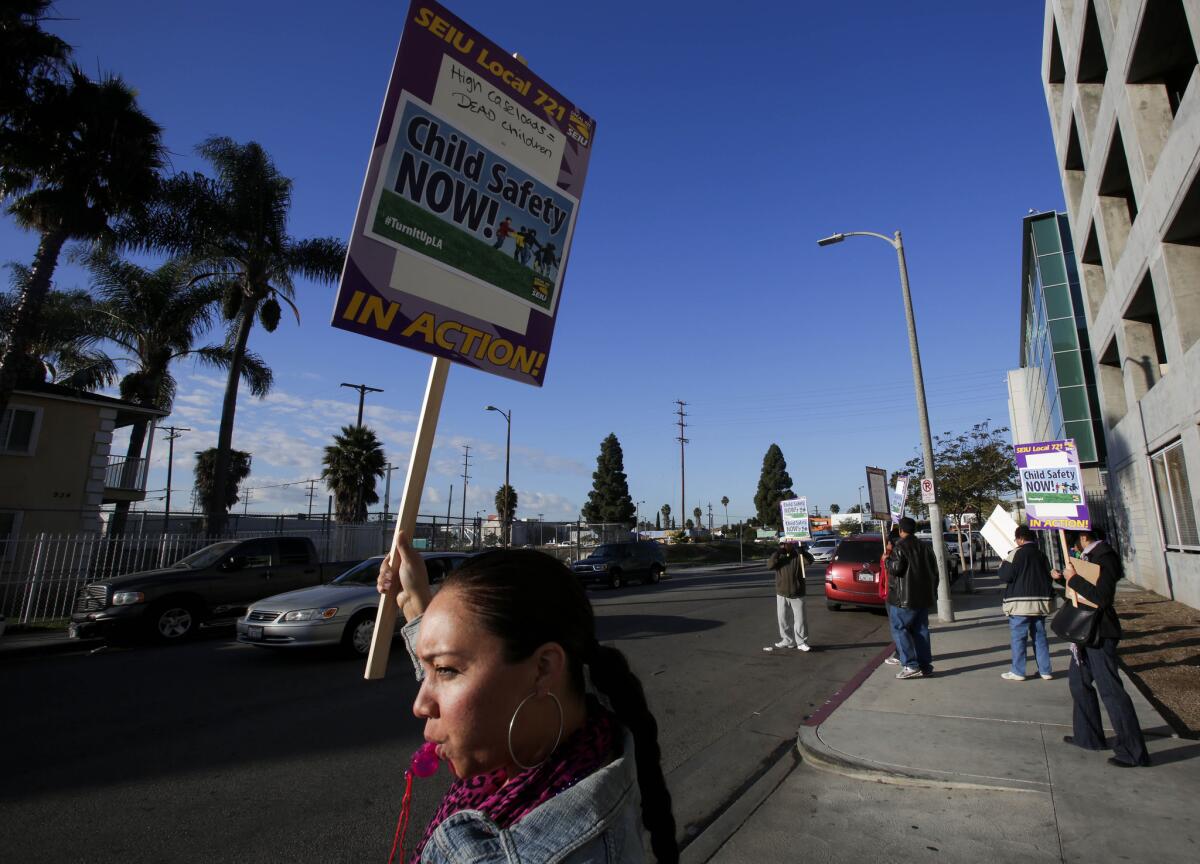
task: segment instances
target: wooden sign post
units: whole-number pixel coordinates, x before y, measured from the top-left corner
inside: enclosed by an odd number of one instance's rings
[[[1068,546],[1064,530],[1060,528],[1058,532],[1064,560],[1064,568],[1068,563],[1075,569],[1076,573],[1091,584],[1097,584],[1099,577],[1099,568],[1096,564],[1080,559],[1072,559],[1069,554]],[[1068,599],[1076,606],[1081,605],[1097,609],[1097,604],[1093,603],[1067,586],[1065,592]]]
[[[436,356],[432,361],[424,399],[406,477],[391,546],[385,561],[390,570],[398,564],[398,534],[404,530],[411,541],[415,526],[451,361]],[[393,581],[392,591],[381,598],[364,676],[366,680],[381,680],[385,675],[398,612],[396,601],[399,585],[398,578]]]

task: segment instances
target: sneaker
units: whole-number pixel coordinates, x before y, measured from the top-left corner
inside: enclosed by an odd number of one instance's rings
[[[1041,673],[1040,678],[1044,680],[1052,680],[1053,676],[1052,674],[1042,674]]]
[[[796,645],[797,650],[804,652],[807,652],[811,650],[811,648],[805,641]]]
[[[796,644],[787,640],[782,640],[774,644],[774,648],[778,648],[782,649],[787,648],[795,648]]]
[[[1025,681],[1027,676],[1016,674],[1010,671],[1005,671],[1001,676],[1003,679],[1011,681]]]
[[[913,667],[911,668],[903,668],[896,676],[896,678],[901,680],[919,677],[923,677],[924,673],[917,667]]]
[[[900,665],[900,660],[894,655],[887,658],[884,662],[885,664],[890,665],[896,666]]]

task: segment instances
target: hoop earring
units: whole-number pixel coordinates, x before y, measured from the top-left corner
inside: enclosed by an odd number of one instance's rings
[[[539,694],[535,691],[522,700],[515,709],[509,724],[507,742],[508,751],[513,763],[524,770],[529,770],[537,767],[544,763],[550,754],[556,750],[561,740],[564,727],[564,713],[560,702],[553,692],[546,693],[553,700],[558,710],[559,720],[558,732],[553,746],[544,759],[532,765],[527,765],[521,762],[514,753],[512,740],[515,723],[520,711],[527,702]]]

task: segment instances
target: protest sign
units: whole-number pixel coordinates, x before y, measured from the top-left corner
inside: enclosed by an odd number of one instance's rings
[[[780,501],[783,527],[783,540],[807,541],[811,539],[807,501],[806,497]]]
[[[1029,528],[1036,530],[1080,530],[1089,528],[1091,524],[1074,439],[1014,445],[1014,449]]]
[[[884,469],[871,467],[867,467],[866,472],[870,511],[873,518],[882,520],[890,518],[890,502],[887,487],[887,475]]]
[[[891,521],[893,525],[897,525],[904,512],[908,488],[909,479],[907,475],[903,475],[897,478],[896,484],[894,489],[890,491],[890,511]]]
[[[1016,547],[1014,536],[1017,525],[1009,513],[999,506],[996,507],[980,531],[985,540],[1000,559],[1005,559]]]
[[[539,387],[544,381],[562,286],[595,131],[594,120],[517,60],[436,2],[420,2],[409,9],[375,137],[331,323],[336,326]]]
[[[507,53],[436,2],[410,5],[382,108],[332,316],[332,326],[434,355],[386,568],[398,566],[401,532],[412,536],[451,361],[540,387],[544,380],[565,270],[595,131],[594,120]],[[374,680],[384,678],[396,616],[395,587],[379,605],[365,677]]]

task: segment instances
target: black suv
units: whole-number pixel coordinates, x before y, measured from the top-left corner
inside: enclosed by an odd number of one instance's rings
[[[573,563],[572,570],[584,584],[602,583],[614,588],[620,588],[627,580],[636,579],[644,582],[657,583],[665,572],[665,555],[661,546],[654,540],[605,544],[598,546],[585,558]]]

